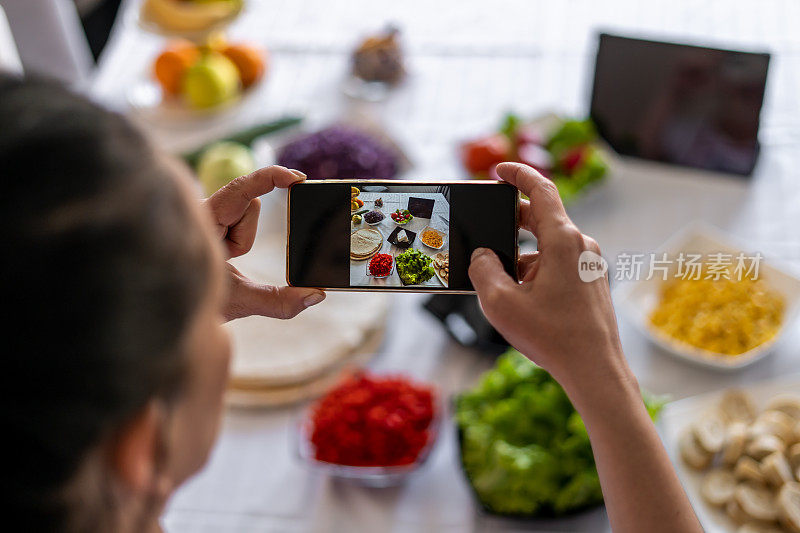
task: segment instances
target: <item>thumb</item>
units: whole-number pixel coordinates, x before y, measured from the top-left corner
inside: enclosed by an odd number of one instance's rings
[[[471,261],[468,273],[474,287],[483,305],[486,300],[492,300],[491,296],[496,293],[510,289],[517,285],[505,270],[499,258],[492,250],[485,248],[478,248],[472,254]]]
[[[291,319],[307,308],[322,302],[325,298],[325,292],[316,289],[282,286],[278,287],[254,282],[250,280],[245,280],[234,289],[237,293],[235,300],[235,305],[228,319],[239,318],[247,316],[256,315],[282,319]]]

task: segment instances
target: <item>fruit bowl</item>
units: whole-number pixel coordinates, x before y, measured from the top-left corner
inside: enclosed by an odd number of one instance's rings
[[[230,109],[240,103],[246,97],[253,93],[263,79],[267,69],[267,53],[258,47],[240,43],[229,43],[220,38],[201,46],[186,40],[176,40],[169,42],[153,60],[149,72],[142,74],[140,81],[132,86],[127,93],[127,99],[133,109],[153,112],[171,118],[206,116]]]

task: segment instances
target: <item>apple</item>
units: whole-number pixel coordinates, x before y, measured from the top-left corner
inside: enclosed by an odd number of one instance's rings
[[[240,78],[238,70],[232,61],[220,53],[211,51],[203,55],[195,64],[188,68],[184,76],[182,88],[183,95],[190,105],[196,108],[207,108],[214,107],[229,101],[238,96],[240,89]]]

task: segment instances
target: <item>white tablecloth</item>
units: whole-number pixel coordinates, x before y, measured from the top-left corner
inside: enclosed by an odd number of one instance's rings
[[[765,51],[773,53],[762,125],[763,153],[753,179],[700,179],[677,172],[654,171],[646,165],[625,163],[601,193],[571,210],[575,223],[598,240],[609,259],[624,251],[650,252],[687,222],[700,218],[728,231],[763,253],[800,270],[800,34],[800,4],[793,0],[735,1],[731,0],[607,1],[582,0],[560,1],[382,0],[250,0],[245,17],[231,27],[230,38],[253,40],[271,49],[272,68],[268,81],[238,110],[203,124],[150,123],[146,126],[161,145],[170,149],[187,148],[232,129],[292,111],[307,111],[312,123],[321,124],[366,107],[396,138],[415,163],[407,178],[446,179],[463,176],[453,149],[457,141],[494,129],[503,112],[512,109],[530,117],[549,110],[585,114],[592,71],[594,36],[600,30]],[[175,495],[164,520],[172,532],[327,531],[602,531],[608,528],[603,510],[569,520],[525,524],[488,519],[476,511],[458,467],[454,435],[446,429],[426,468],[406,486],[388,490],[369,490],[338,483],[305,470],[293,457],[290,437],[295,409],[257,412],[231,411],[226,414],[220,439],[206,468]],[[484,356],[459,347],[419,308],[424,295],[396,295],[393,316],[403,316],[402,330],[390,322],[385,345],[374,363],[375,368],[397,370],[437,383],[446,394],[468,387],[491,363]],[[722,374],[676,361],[648,344],[623,316],[619,321],[627,359],[645,388],[677,398],[800,371],[800,330],[796,324],[776,353],[744,371]],[[357,38],[389,21],[402,28],[409,59],[409,81],[381,105],[359,105],[345,98],[338,88],[346,70],[349,50]],[[98,99],[125,111],[126,92],[147,69],[163,40],[140,31],[130,2],[103,58],[92,90]]]

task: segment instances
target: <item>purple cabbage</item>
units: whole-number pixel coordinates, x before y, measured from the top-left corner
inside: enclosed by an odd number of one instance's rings
[[[278,164],[293,169],[301,170],[310,179],[338,178],[343,179],[395,178],[399,170],[399,157],[395,150],[382,144],[379,140],[368,134],[346,126],[336,125],[296,139],[283,146],[278,155]]]

